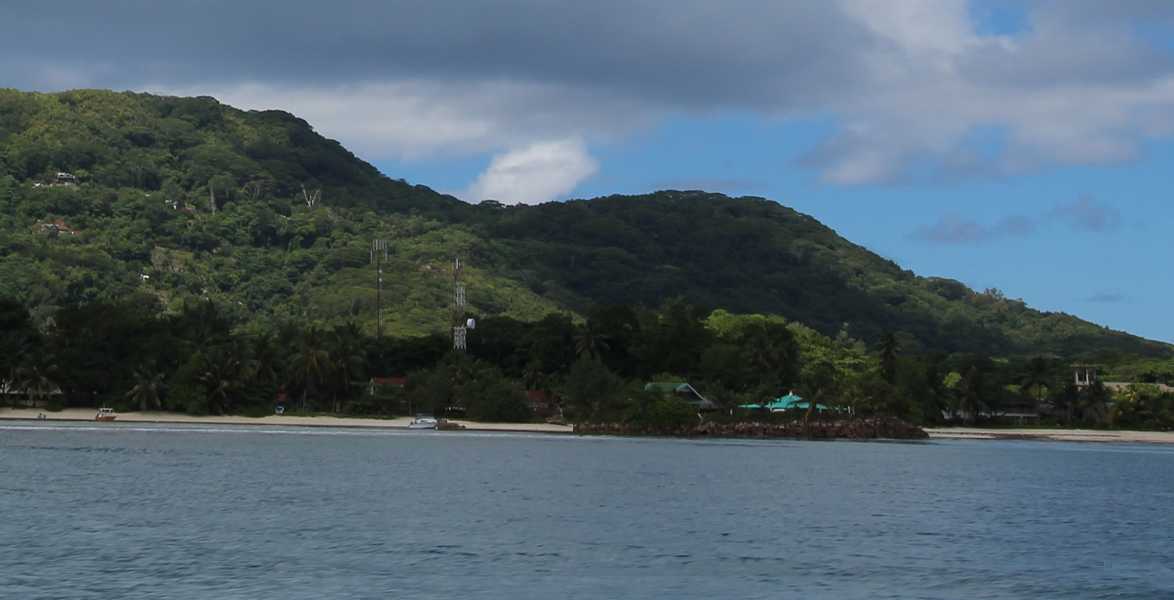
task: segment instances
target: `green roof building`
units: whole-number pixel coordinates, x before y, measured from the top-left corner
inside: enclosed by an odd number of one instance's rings
[[[771,402],[766,404],[747,404],[739,405],[739,408],[751,410],[757,410],[766,409],[772,412],[779,412],[789,410],[808,410],[811,403],[793,392],[791,392],[786,395],[777,398]],[[827,406],[817,403],[815,407],[818,412],[829,410]]]

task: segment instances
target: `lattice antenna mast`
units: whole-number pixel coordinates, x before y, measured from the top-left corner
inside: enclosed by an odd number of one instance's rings
[[[467,348],[467,323],[465,319],[466,295],[465,287],[462,278],[463,265],[459,256],[454,258],[453,269],[453,307],[452,311],[453,339],[453,350],[464,352]]]
[[[382,313],[383,264],[387,261],[388,255],[388,245],[386,240],[377,239],[372,241],[371,252],[371,260],[375,267],[377,280],[376,290],[377,296],[376,308],[377,316],[377,337],[381,339],[383,334]]]
[[[306,204],[307,208],[312,209],[318,204],[321,198],[321,188],[316,189],[312,192],[308,192],[303,183],[301,187],[302,200]]]

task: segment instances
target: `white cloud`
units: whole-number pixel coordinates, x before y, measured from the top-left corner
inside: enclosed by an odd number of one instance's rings
[[[536,204],[560,199],[582,181],[594,174],[598,168],[598,164],[589,154],[582,139],[564,139],[536,143],[496,156],[484,173],[479,176],[463,195],[466,200],[476,202],[487,199],[493,199],[508,204]]]
[[[1057,16],[1060,5],[1046,5],[1031,12],[1033,28],[1017,36],[981,36],[961,0],[888,2],[843,0],[845,12],[891,43],[868,56],[864,90],[858,95],[845,94],[832,101],[827,109],[841,117],[841,131],[810,155],[807,162],[819,167],[827,181],[843,184],[862,184],[899,180],[924,163],[942,162],[963,154],[974,132],[994,128],[1005,133],[1004,145],[984,161],[968,165],[977,174],[1010,175],[1052,164],[1099,165],[1135,159],[1145,139],[1170,135],[1170,112],[1174,110],[1174,71],[1169,62],[1128,33],[1121,20],[1078,25]]]
[[[146,86],[154,92],[177,95],[210,95],[227,104],[245,109],[282,109],[306,120],[320,133],[343,142],[350,149],[369,159],[412,159],[484,153],[520,146],[538,139],[550,139],[592,132],[596,139],[609,139],[651,122],[651,116],[633,103],[585,90],[577,92],[559,86],[502,81],[475,82],[408,81],[325,87],[299,87],[258,83],[226,84],[176,88],[160,85]]]
[[[975,20],[977,0],[730,0],[719,5],[709,0],[598,0],[594,2],[502,0],[490,12],[462,2],[255,0],[243,14],[232,0],[177,3],[88,3],[75,0],[64,10],[47,12],[31,1],[7,7],[0,31],[13,50],[0,58],[0,80],[19,87],[105,86],[215,96],[235,105],[289,110],[369,159],[446,157],[499,152],[544,140],[579,138],[591,143],[626,135],[668,118],[734,113],[781,119],[830,118],[838,130],[804,161],[836,184],[868,184],[925,175],[1007,176],[1053,165],[1095,165],[1132,160],[1150,139],[1174,137],[1174,54],[1165,42],[1174,27],[1174,3],[1167,0],[1025,0],[1013,9],[1023,11],[1023,26],[1005,34],[991,34]],[[979,149],[974,137],[997,130],[998,142]],[[291,35],[307,23],[321,24],[312,35]],[[217,30],[217,44],[191,32]]]

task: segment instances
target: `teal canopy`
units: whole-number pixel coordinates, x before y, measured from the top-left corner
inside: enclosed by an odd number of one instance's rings
[[[751,410],[757,410],[766,409],[773,412],[789,410],[808,410],[810,406],[810,402],[806,401],[800,396],[792,392],[780,397],[765,405],[756,403],[738,405],[739,408]],[[815,408],[819,411],[825,411],[830,409],[827,406],[817,403]]]
[[[805,402],[802,397],[790,392],[787,395],[777,398],[772,402],[767,404],[767,408],[773,411],[780,410],[789,410],[799,408],[808,409],[809,403]]]

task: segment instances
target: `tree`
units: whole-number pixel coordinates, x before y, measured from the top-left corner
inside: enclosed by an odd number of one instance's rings
[[[476,420],[493,421],[527,421],[530,417],[530,410],[521,389],[490,364],[471,358],[464,354],[452,353],[431,369],[410,376],[408,393],[417,405],[431,406],[434,414],[441,415],[449,413],[453,409],[462,409],[467,416]]]
[[[882,377],[890,384],[895,384],[900,346],[895,334],[891,332],[884,334],[882,339],[879,353]]]
[[[609,341],[608,336],[601,332],[598,325],[589,319],[582,327],[578,328],[575,339],[576,356],[582,358],[601,359],[603,355],[609,348]]]
[[[805,366],[803,373],[804,390],[807,394],[808,408],[804,417],[804,422],[807,423],[813,415],[819,418],[818,403],[829,402],[828,398],[833,397],[840,382],[839,375],[833,363],[827,360],[819,360]]]
[[[1034,398],[1037,408],[1042,404],[1047,395],[1048,389],[1051,384],[1052,365],[1048,359],[1042,356],[1036,356],[1029,360],[1020,381],[1023,389],[1029,391],[1034,390],[1035,394]]]
[[[164,374],[151,364],[144,364],[134,371],[134,386],[124,395],[128,400],[138,405],[140,411],[144,411],[161,408],[160,398],[164,387]]]
[[[573,411],[575,418],[582,420],[597,420],[603,418],[622,398],[624,381],[614,374],[600,360],[584,357],[575,362],[567,376],[562,387],[563,394]]]
[[[331,358],[324,341],[322,332],[314,327],[302,333],[298,342],[298,346],[291,360],[292,366],[291,373],[301,390],[301,397],[300,410],[305,411],[309,394],[318,390],[322,383],[331,371]]]
[[[1111,396],[1108,390],[1100,380],[1096,380],[1084,390],[1080,410],[1082,420],[1089,424],[1103,424],[1107,421]]]
[[[35,353],[41,345],[41,338],[33,324],[28,311],[18,302],[0,297],[0,380],[14,378],[14,371],[24,362],[25,358]]]
[[[747,385],[762,385],[772,388],[775,393],[781,392],[784,387],[793,383],[799,371],[799,351],[793,335],[786,325],[780,322],[763,321],[750,326],[741,337],[739,344],[748,355],[746,362],[760,376],[756,378],[747,373]]]
[[[633,356],[641,333],[639,319],[636,313],[629,305],[606,305],[592,307],[586,314],[588,320],[607,343],[605,348],[600,348],[601,359],[610,370],[623,376],[635,376],[640,366]]]
[[[197,378],[203,389],[205,401],[205,412],[212,414],[224,414],[231,411],[235,406],[234,399],[239,396],[251,374],[247,369],[239,347],[232,345],[215,348],[207,354]]]
[[[22,366],[17,368],[14,382],[19,389],[23,389],[27,397],[34,405],[49,401],[53,392],[60,392],[56,382],[58,371],[57,365],[51,362],[51,358],[44,354],[26,361]]]
[[[947,405],[951,414],[951,419],[957,418],[962,411],[962,386],[963,378],[962,374],[956,371],[949,371],[943,378],[941,385],[943,391],[947,397]]]
[[[712,341],[712,334],[701,318],[697,308],[678,298],[666,302],[659,312],[648,312],[644,314],[641,326],[640,350],[637,357],[648,373],[661,372],[670,372],[689,377],[698,371],[702,354]]]
[[[1074,421],[1074,417],[1080,403],[1081,395],[1080,391],[1073,381],[1069,380],[1058,392],[1052,395],[1051,403],[1054,408],[1062,412],[1065,425],[1071,425]]]
[[[330,348],[328,352],[330,367],[330,372],[333,376],[334,384],[332,388],[333,410],[336,414],[342,412],[342,399],[350,397],[354,393],[353,382],[360,381],[365,370],[365,362],[363,350],[363,334],[356,323],[349,321],[345,325],[335,328],[331,333],[329,341]]]
[[[983,373],[977,365],[972,365],[966,372],[958,386],[960,397],[960,407],[966,423],[973,424],[980,414],[983,406],[983,390],[984,382]]]

